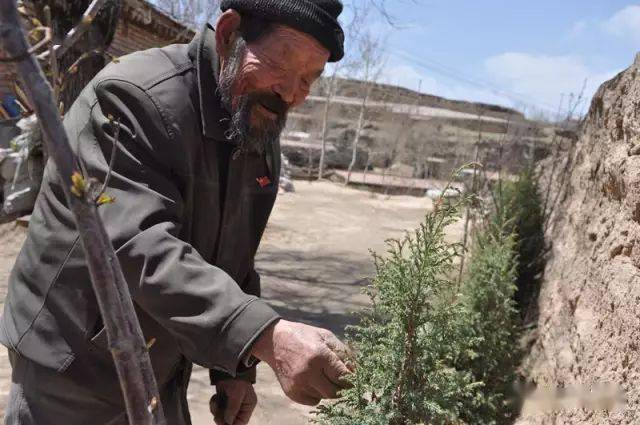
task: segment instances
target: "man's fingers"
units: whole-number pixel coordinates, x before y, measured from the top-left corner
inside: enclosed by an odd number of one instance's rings
[[[236,393],[231,397],[227,397],[227,405],[223,413],[224,420],[226,425],[231,425],[235,424],[237,415],[241,409],[245,394]]]
[[[298,400],[293,400],[300,404],[308,406],[316,406],[320,403],[321,399],[322,398],[316,398],[309,396],[302,396],[298,398],[296,399]]]
[[[333,352],[347,367],[352,373],[354,370],[352,363],[353,355],[350,349],[336,337],[331,331],[326,331],[321,334],[321,338],[325,343]]]
[[[344,362],[334,353],[332,353],[331,357],[323,369],[323,373],[330,381],[341,389],[348,388],[350,385],[346,378],[351,372]]]
[[[289,398],[295,402],[304,405],[311,406],[315,406],[319,404],[322,398],[319,392],[315,388],[309,387],[302,391],[289,395]]]
[[[236,420],[232,425],[243,425],[248,424],[251,417],[256,407],[257,403],[257,396],[252,387],[246,394],[243,402],[242,402],[240,410],[236,416]]]
[[[210,411],[214,417],[214,421],[216,425],[224,425],[223,410],[220,405],[218,394],[215,394],[210,400]]]
[[[237,416],[235,421],[232,425],[244,425],[248,424],[253,412],[256,406],[248,407],[242,407]]]
[[[330,381],[323,373],[310,384],[320,394],[323,399],[333,399],[338,397],[337,393],[341,388],[336,384]]]
[[[344,353],[348,352],[348,348],[330,331],[323,328],[320,332],[320,336],[327,346],[333,350],[337,355],[340,351]]]
[[[236,418],[236,421],[232,424],[235,425],[244,425],[248,424],[250,419],[252,415],[253,409],[249,410],[251,411],[245,411],[241,410]]]

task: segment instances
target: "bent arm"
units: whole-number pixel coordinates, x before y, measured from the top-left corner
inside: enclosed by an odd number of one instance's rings
[[[92,108],[88,126],[79,136],[78,152],[91,177],[102,178],[106,175],[116,122],[120,125],[115,163],[106,193],[115,198],[115,203],[101,206],[99,210],[120,261],[134,301],[139,306],[172,334],[184,355],[197,364],[234,375],[242,358],[258,335],[279,317],[264,301],[242,291],[236,282],[222,270],[210,264],[189,244],[180,239],[185,207],[180,188],[185,153],[160,106],[144,91],[133,84],[118,80],[106,80],[95,86],[96,102]]]

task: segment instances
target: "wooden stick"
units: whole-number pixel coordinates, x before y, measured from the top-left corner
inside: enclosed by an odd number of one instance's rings
[[[30,48],[20,23],[14,0],[0,0],[0,43],[11,57],[22,58],[16,65],[18,73],[23,80],[25,90],[35,109],[50,155],[57,167],[67,202],[74,215],[84,250],[93,286],[105,326],[109,343],[122,389],[128,418],[131,425],[166,425],[148,352],[136,314],[129,290],[111,242],[97,213],[96,200],[92,193],[92,182],[86,182],[77,170],[77,159],[72,151],[57,108],[53,100],[51,88],[34,56],[28,53]]]

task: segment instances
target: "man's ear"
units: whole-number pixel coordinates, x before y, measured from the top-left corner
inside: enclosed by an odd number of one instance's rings
[[[216,39],[216,48],[219,58],[226,58],[232,43],[237,35],[241,21],[241,15],[236,11],[231,8],[220,15],[216,24],[216,29],[215,33]]]

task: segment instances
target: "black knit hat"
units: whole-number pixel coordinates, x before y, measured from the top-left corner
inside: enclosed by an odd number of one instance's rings
[[[325,47],[330,51],[329,62],[338,62],[344,55],[344,33],[337,19],[344,7],[339,0],[223,0],[220,7],[223,12],[229,9],[233,9],[240,13],[248,13],[266,20],[286,25],[306,33],[314,37]]]

